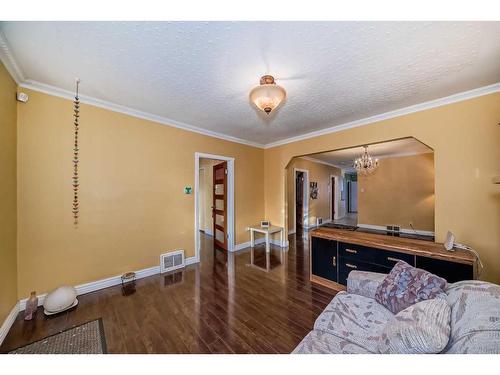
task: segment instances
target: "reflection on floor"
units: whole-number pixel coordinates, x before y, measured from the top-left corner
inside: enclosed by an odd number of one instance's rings
[[[228,254],[213,249],[211,237],[203,235],[201,243],[201,264],[188,266],[182,271],[148,277],[136,281],[135,292],[123,294],[120,285],[77,297],[80,301],[76,308],[51,317],[45,317],[40,307],[33,322],[25,322],[20,313],[0,350],[6,352],[79,324],[95,319],[102,318],[109,353],[289,353],[313,327],[315,319],[332,299],[335,292],[309,282],[309,255],[307,239],[297,241],[294,235],[289,236],[290,248],[284,252],[275,247],[267,258],[263,244],[254,249],[252,266],[250,249]]]
[[[273,269],[279,267],[282,271],[286,270],[287,250],[276,247],[271,249],[271,250],[268,254],[265,249],[253,248],[250,249],[250,262],[248,265],[264,271],[269,272]]]

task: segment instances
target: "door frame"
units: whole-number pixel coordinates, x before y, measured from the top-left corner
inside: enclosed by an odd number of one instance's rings
[[[234,164],[235,158],[226,156],[195,152],[195,184],[194,188],[195,200],[194,216],[195,226],[194,234],[195,244],[195,261],[200,262],[200,247],[199,234],[198,215],[200,207],[199,206],[199,160],[204,158],[218,160],[227,162],[228,173],[227,184],[227,213],[228,225],[227,229],[228,239],[228,251],[234,251],[234,174]]]
[[[351,211],[351,190],[352,183],[355,182],[357,183],[359,181],[353,181],[349,180],[347,186],[347,213],[356,213],[357,215],[358,211],[357,210],[355,211]],[[357,198],[358,200],[358,197]]]
[[[294,216],[293,225],[293,233],[297,232],[296,231],[296,218],[297,220],[296,213],[296,172],[303,172],[305,177],[304,178],[304,187],[303,192],[304,190],[303,205],[303,228],[308,229],[310,225],[304,225],[305,219],[307,219],[307,224],[309,224],[309,170],[305,169],[298,168],[294,168],[293,173],[293,218]]]
[[[198,213],[198,230],[201,231],[205,232],[207,235],[206,230],[206,226],[205,224],[205,228],[200,228],[200,219],[205,213],[204,211],[202,216],[202,213],[199,208]],[[200,177],[203,170],[204,179],[206,176],[206,171],[205,167],[199,167],[199,170],[198,177]],[[200,198],[198,194],[199,203],[200,205]],[[200,185],[198,188],[199,191],[200,187]],[[206,199],[203,200],[206,201]],[[204,202],[205,204],[207,203],[205,202]],[[206,219],[202,220],[205,221],[205,220]],[[202,208],[201,206],[200,208]],[[203,208],[205,208],[204,206]],[[208,234],[210,234],[209,232]]]
[[[331,221],[335,220],[339,218],[339,201],[340,189],[337,188],[340,187],[339,182],[339,176],[331,174],[330,173],[329,188],[329,193],[330,197],[329,197],[330,219]],[[334,196],[335,198],[333,202],[332,201],[331,180],[333,177],[334,179],[335,189]],[[335,211],[334,217],[331,217],[332,208],[332,202],[333,203],[334,213]]]

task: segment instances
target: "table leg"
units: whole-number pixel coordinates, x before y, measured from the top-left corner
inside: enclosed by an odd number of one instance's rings
[[[253,249],[254,245],[254,232],[251,228],[250,230],[250,245]]]
[[[269,233],[266,233],[265,235],[266,249],[266,253],[269,253],[270,251],[270,244]]]

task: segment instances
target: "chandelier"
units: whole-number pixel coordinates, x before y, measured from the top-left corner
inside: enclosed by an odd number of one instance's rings
[[[367,175],[373,172],[378,166],[378,159],[374,158],[367,153],[368,146],[364,145],[366,146],[363,146],[364,150],[363,154],[354,161],[354,167],[358,173],[362,173],[363,175]]]
[[[286,95],[285,90],[280,86],[276,84],[273,76],[269,75],[263,75],[260,80],[260,85],[253,88],[250,93],[250,99],[255,105],[255,106],[269,115],[273,110],[277,108],[284,99]]]

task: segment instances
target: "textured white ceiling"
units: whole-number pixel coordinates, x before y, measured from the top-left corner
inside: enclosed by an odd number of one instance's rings
[[[371,156],[380,159],[388,157],[392,157],[421,154],[433,152],[433,149],[413,138],[405,138],[396,140],[368,145],[368,151]],[[347,170],[353,170],[353,161],[364,152],[363,146],[358,146],[351,148],[327,152],[309,155],[310,157],[319,161],[326,162]]]
[[[258,143],[265,144],[491,84],[500,82],[500,22],[158,22],[7,22],[0,25],[24,78],[68,90],[74,90],[74,77],[80,77],[82,94],[174,120],[178,122]],[[287,91],[287,100],[273,116],[269,117],[253,108],[248,101],[249,92],[263,74],[272,74]]]

